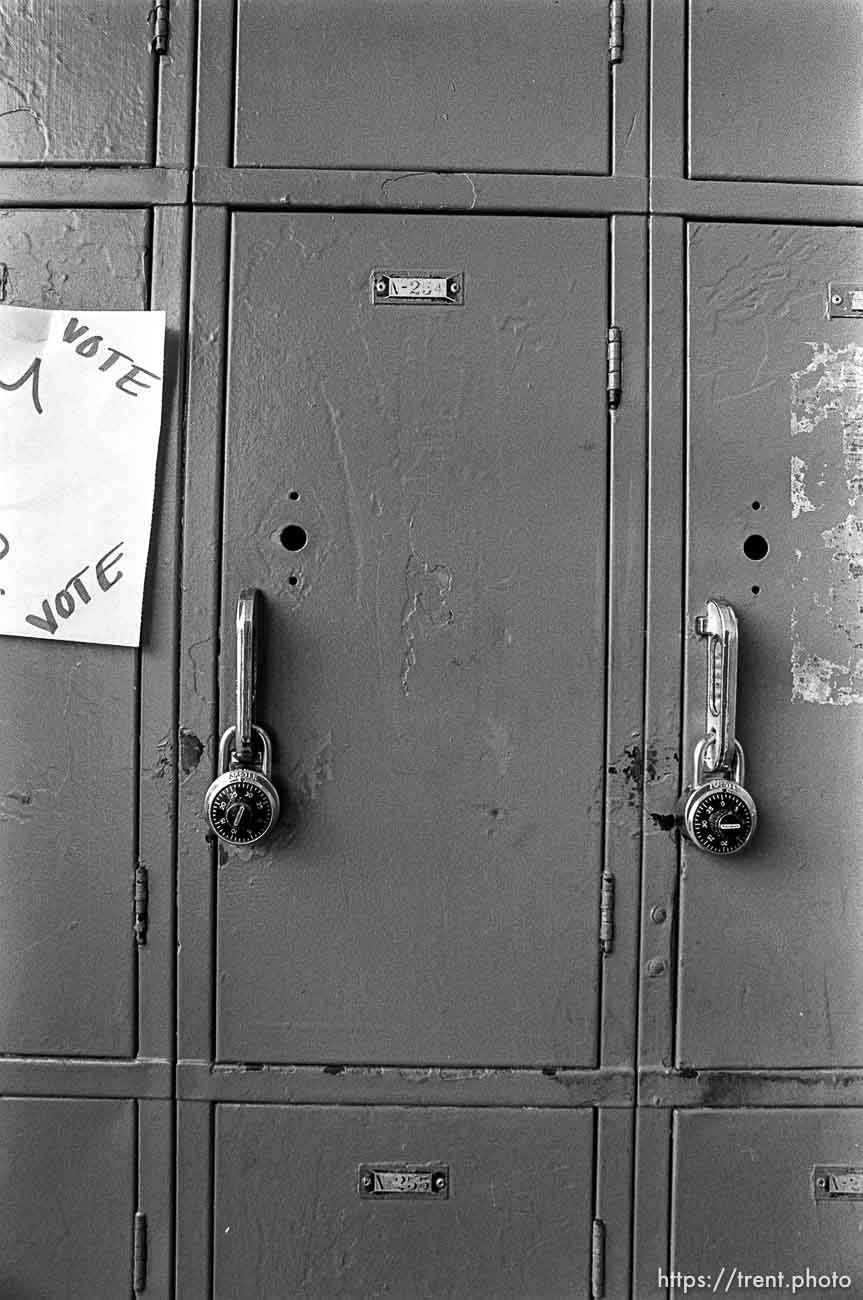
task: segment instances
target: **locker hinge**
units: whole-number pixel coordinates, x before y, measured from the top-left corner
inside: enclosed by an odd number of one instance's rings
[[[609,408],[614,409],[619,405],[622,391],[622,354],[621,331],[620,327],[612,326],[608,328],[607,345],[607,395]]]
[[[610,0],[609,13],[609,60],[612,65],[622,62],[624,37],[623,33],[624,15],[624,0]]]
[[[146,1216],[143,1212],[137,1211],[134,1218],[133,1275],[133,1289],[136,1296],[146,1290],[147,1274],[147,1221]]]
[[[152,53],[158,55],[164,55],[168,53],[168,47],[170,28],[169,6],[167,2],[153,4],[148,15],[148,21],[152,27],[152,34],[149,48]]]
[[[603,872],[601,883],[600,912],[600,949],[604,957],[612,951],[613,946],[614,930],[615,877],[607,872]]]
[[[604,1222],[599,1219],[594,1219],[592,1227],[591,1256],[591,1294],[592,1300],[603,1300],[605,1293],[605,1238],[606,1234]]]
[[[144,946],[147,940],[148,920],[148,869],[140,864],[135,870],[134,893],[134,908],[135,914],[134,925],[135,941],[138,946]]]

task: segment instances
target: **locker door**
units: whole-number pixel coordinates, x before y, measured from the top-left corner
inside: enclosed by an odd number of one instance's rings
[[[118,0],[46,0],[10,0],[0,14],[0,41],[3,51],[4,74],[0,82],[0,165],[43,164],[142,165],[152,161],[156,132],[157,63],[150,54],[145,8]]]
[[[0,754],[2,867],[0,889],[0,1052],[15,1055],[122,1057],[136,1052],[136,956],[131,930],[131,891],[136,851],[137,655],[124,648],[3,637],[0,641],[0,695],[8,740]],[[21,209],[4,212],[2,222],[5,299],[16,306],[86,307],[98,283],[104,307],[133,310],[146,307],[148,288],[142,256],[150,243],[149,217],[145,211],[66,210],[44,211]],[[4,394],[4,419],[13,418],[11,395]]]
[[[600,219],[567,220],[239,214],[234,218],[222,571],[221,725],[233,722],[235,608],[242,587],[261,588],[267,608],[257,717],[271,732],[286,809],[277,833],[254,849],[219,849],[217,940],[217,1059],[301,1063],[594,1065],[597,1054],[597,989],[605,666],[607,417],[604,409],[607,225]],[[376,302],[374,274],[413,275],[425,267],[460,280],[460,301],[444,306]]]
[[[691,779],[693,746],[704,732],[705,654],[692,625],[707,598],[720,595],[733,604],[740,622],[738,734],[747,758],[747,784],[758,804],[760,823],[750,850],[723,860],[683,842],[677,1051],[681,1062],[700,1067],[858,1067],[863,1061],[860,943],[863,909],[859,854],[863,697],[861,562],[861,453],[863,438],[863,321],[830,313],[829,282],[863,282],[863,236],[858,229],[719,223],[692,224],[688,234],[690,355],[685,761]]]
[[[11,1300],[90,1300],[96,1296],[124,1296],[130,1293],[130,1238],[135,1199],[135,1102],[109,1099],[89,1099],[4,1097],[0,1103],[0,1150],[3,1154],[0,1188],[0,1235],[4,1244],[0,1269],[0,1295]]]
[[[590,1153],[593,1125],[591,1111],[431,1109],[226,1105],[216,1108],[214,1295],[221,1300],[277,1300],[306,1295],[328,1300],[350,1300],[359,1295],[395,1295],[427,1300],[445,1295],[463,1300],[525,1300],[525,1296],[557,1300],[582,1295],[589,1271]],[[395,1160],[437,1161],[444,1190],[436,1195],[393,1197],[390,1203],[358,1193],[358,1169],[374,1168],[384,1150]]]
[[[863,25],[857,0],[758,0],[693,0],[688,8],[691,90],[690,173],[693,177],[714,179],[859,184],[863,179],[863,99],[859,87],[859,70],[863,56]]]
[[[300,0],[276,4],[263,0],[242,0],[237,9],[237,84],[233,161],[240,167],[379,168],[499,171],[606,173],[609,169],[610,106],[608,5],[599,0],[547,4],[544,0],[471,0],[455,6],[448,0]]]

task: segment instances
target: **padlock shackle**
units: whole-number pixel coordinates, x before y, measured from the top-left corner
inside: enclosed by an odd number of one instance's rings
[[[258,656],[257,636],[258,592],[253,587],[241,590],[237,605],[236,618],[236,752],[241,761],[248,761],[253,752],[254,707],[257,684]]]
[[[272,774],[272,744],[268,733],[261,727],[252,725],[253,741],[245,755],[241,754],[237,742],[237,728],[233,726],[227,728],[223,733],[220,740],[218,759],[218,771],[220,775],[232,769],[248,764],[259,768],[263,775],[270,779]],[[255,762],[254,745],[254,737],[260,742],[261,757],[259,763]]]
[[[710,737],[705,737],[696,744],[694,757],[695,779],[696,787],[704,784],[711,779],[722,773],[726,773],[730,780],[741,786],[745,786],[746,767],[744,751],[739,741],[735,741],[734,754],[732,762],[729,766],[720,768],[708,761],[709,755],[708,751],[712,750],[712,742]]]

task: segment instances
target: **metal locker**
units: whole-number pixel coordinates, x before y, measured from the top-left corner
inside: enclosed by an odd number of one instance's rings
[[[639,754],[631,739],[638,682],[642,529],[637,361],[611,435],[607,387],[619,378],[607,337],[612,302],[630,324],[634,360],[641,335],[627,304],[643,292],[644,225],[640,220],[211,211],[197,213],[186,502],[198,529],[187,531],[181,714],[179,1009],[178,1281],[190,1293],[311,1289],[310,1293],[471,1294],[471,1276],[483,1294],[591,1294],[591,1272],[628,1287],[631,1159],[631,957],[635,919],[629,887],[615,913],[605,853],[625,880],[635,882]],[[282,812],[272,834],[246,846],[216,841],[203,810],[220,736],[237,722],[237,611],[259,590],[255,723],[269,731]],[[454,1147],[451,1216],[427,1221],[409,1198],[369,1207],[358,1194],[360,1164],[406,1180]],[[504,1222],[509,1232],[551,1221],[549,1245],[502,1254],[485,1239]],[[217,566],[199,544],[209,526],[223,538]],[[298,1244],[320,1219],[321,1234],[304,1254]],[[580,1170],[576,1205],[563,1170]],[[502,1179],[496,1172],[505,1146],[514,1169]],[[613,829],[603,841],[603,808],[612,808]]]
[[[685,764],[704,730],[705,654],[693,624],[705,600],[721,594],[735,609],[740,623],[737,737],[742,744],[760,821],[750,847],[737,857],[713,859],[684,841],[681,878],[678,1054],[682,1063],[713,1068],[858,1066],[863,1060],[863,1031],[859,1010],[863,890],[858,869],[859,786],[863,773],[858,740],[863,689],[860,658],[859,522],[863,321],[835,307],[832,282],[863,282],[863,236],[857,228],[709,223],[692,223],[688,229],[689,445]]]
[[[125,1057],[136,1054],[136,957],[131,934],[131,899],[136,844],[137,664],[134,650],[6,637],[0,641],[0,688],[7,735],[17,740],[2,749],[2,872],[0,876],[0,1049],[14,1055]],[[146,211],[52,210],[17,209],[4,211],[0,225],[6,304],[54,307],[87,306],[98,284],[102,303],[113,308],[140,309],[148,304],[148,285],[143,259],[150,244],[150,221]]]
[[[634,1269],[639,1300],[703,1290],[754,1296],[767,1287],[791,1292],[852,1293],[859,1287],[859,1217],[852,1202],[860,1177],[859,935],[862,903],[857,867],[860,601],[856,560],[861,329],[854,297],[863,266],[860,228],[826,223],[832,196],[811,196],[826,222],[752,221],[752,197],[741,192],[726,201],[736,220],[657,217],[652,226],[652,358],[647,733],[657,761],[646,775],[639,1100]],[[736,734],[746,759],[745,785],[757,805],[758,824],[749,845],[740,853],[705,852],[676,830],[675,794],[693,783],[697,746],[709,735],[711,699],[722,695],[723,661],[701,622],[718,604],[736,612],[738,643]],[[846,1281],[819,1282],[836,1270]]]

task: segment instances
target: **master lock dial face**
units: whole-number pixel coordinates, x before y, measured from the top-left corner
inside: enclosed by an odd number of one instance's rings
[[[225,775],[225,784],[214,790],[208,802],[207,810],[211,826],[218,837],[227,843],[244,845],[254,843],[268,833],[278,815],[278,801],[267,778],[251,769],[237,769]]]
[[[687,827],[691,839],[703,850],[716,854],[733,854],[743,849],[751,838],[755,824],[754,803],[742,787],[731,781],[715,781],[706,788],[696,792],[686,812]]]

